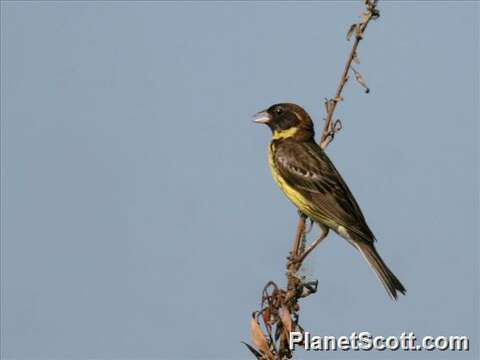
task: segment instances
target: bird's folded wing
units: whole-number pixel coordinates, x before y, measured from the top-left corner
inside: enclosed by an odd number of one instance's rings
[[[373,241],[374,237],[365,220],[361,210],[343,179],[322,149],[315,143],[286,142],[278,147],[274,157],[275,164],[279,173],[288,184],[299,192],[310,202],[313,209],[319,218],[327,220],[336,225],[340,225],[353,232],[366,241]]]

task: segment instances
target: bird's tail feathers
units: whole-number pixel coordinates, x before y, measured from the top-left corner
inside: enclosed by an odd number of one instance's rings
[[[379,279],[389,295],[393,300],[397,300],[398,295],[397,292],[399,292],[405,295],[406,289],[399,280],[386,265],[376,250],[373,244],[364,242],[357,242],[357,246],[360,251],[371,267]]]

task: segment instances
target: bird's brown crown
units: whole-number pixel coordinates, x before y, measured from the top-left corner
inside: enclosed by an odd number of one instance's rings
[[[314,128],[312,120],[306,111],[298,105],[291,103],[281,103],[270,106],[267,110],[260,112],[256,115],[256,122],[266,124],[272,131],[274,141],[275,140],[290,138],[302,141],[313,139],[314,135]]]

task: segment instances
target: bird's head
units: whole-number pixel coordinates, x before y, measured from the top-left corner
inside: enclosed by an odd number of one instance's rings
[[[309,140],[314,138],[314,128],[312,120],[306,111],[301,107],[292,103],[281,103],[270,106],[268,109],[255,114],[254,122],[267,125],[271,130],[273,135],[273,139],[279,140],[289,138],[300,140]]]

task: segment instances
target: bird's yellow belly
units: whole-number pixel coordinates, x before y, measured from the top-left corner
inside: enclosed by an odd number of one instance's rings
[[[282,191],[287,197],[300,211],[314,220],[319,221],[318,216],[315,211],[310,205],[303,195],[296,190],[287,183],[279,173],[275,165],[273,158],[273,151],[272,146],[270,146],[268,155],[269,165],[273,178]]]

